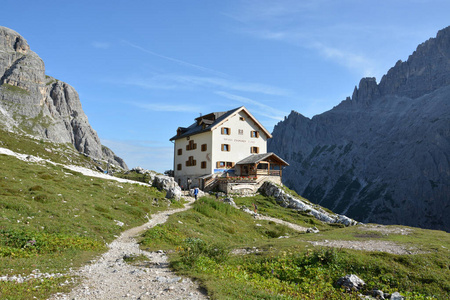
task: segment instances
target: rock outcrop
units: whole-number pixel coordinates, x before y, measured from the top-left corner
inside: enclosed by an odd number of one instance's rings
[[[166,198],[178,200],[180,200],[182,196],[182,191],[173,177],[171,177],[164,175],[156,175],[152,183],[153,186],[160,190],[164,190],[168,193],[166,193]]]
[[[294,111],[274,128],[273,137],[268,143],[268,151],[276,152],[291,164],[283,171],[283,182],[290,188],[313,202],[362,222],[373,222],[385,224],[399,224],[436,229],[450,230],[450,136],[450,26],[438,32],[437,36],[418,46],[417,50],[404,62],[399,61],[377,84],[375,78],[363,78],[352,95],[331,110],[309,119]]]
[[[38,137],[45,138],[58,143],[71,143],[78,151],[96,159],[104,159],[127,170],[125,162],[114,154],[111,150],[103,148],[97,134],[90,126],[87,117],[83,111],[78,94],[73,87],[45,74],[45,65],[41,58],[31,50],[26,40],[16,32],[5,27],[0,27],[0,125],[10,130],[19,129]]]
[[[340,215],[328,212],[318,205],[315,205],[306,201],[297,198],[287,193],[280,187],[269,181],[265,181],[258,191],[265,195],[274,197],[276,201],[280,206],[290,208],[302,212],[306,213],[325,223],[337,223],[342,224],[346,226],[350,226],[357,225],[358,222],[347,217],[343,215]]]

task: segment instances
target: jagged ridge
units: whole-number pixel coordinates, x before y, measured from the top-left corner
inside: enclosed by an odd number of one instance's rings
[[[450,89],[450,26],[438,32],[437,36],[418,46],[417,50],[404,62],[399,61],[377,84],[375,78],[363,78],[351,97],[329,111],[309,119],[294,111],[286,119],[275,126],[272,139],[268,145],[269,151],[277,152],[291,164],[283,174],[285,184],[312,201],[335,211],[364,222],[374,222],[386,224],[402,224],[427,228],[450,230],[450,158],[450,111],[449,107]]]

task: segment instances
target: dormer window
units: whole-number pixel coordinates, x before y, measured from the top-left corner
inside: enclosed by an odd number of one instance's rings
[[[179,136],[183,134],[187,131],[187,128],[182,127],[178,127],[177,132],[177,136]]]

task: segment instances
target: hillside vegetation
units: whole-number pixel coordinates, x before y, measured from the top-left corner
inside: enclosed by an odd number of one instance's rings
[[[258,212],[306,227],[317,227],[321,232],[317,234],[306,234],[269,221],[255,219],[250,215],[214,199],[205,197],[196,202],[193,209],[171,216],[168,222],[144,232],[140,238],[141,247],[150,250],[165,250],[170,254],[171,266],[179,273],[198,279],[212,299],[332,299],[357,298],[356,293],[346,293],[334,284],[339,277],[354,273],[367,283],[364,293],[376,288],[389,292],[398,291],[412,299],[446,299],[450,293],[450,235],[444,232],[405,227],[383,227],[386,231],[379,231],[376,226],[359,226],[347,227],[325,224],[306,214],[280,207],[272,197],[259,196],[234,199],[237,205],[252,208],[254,203],[258,206]],[[166,200],[164,194],[151,187],[89,177],[48,162],[26,162],[11,156],[0,155],[0,299],[47,299],[52,293],[69,291],[78,281],[71,277],[70,270],[89,263],[107,249],[106,245],[126,229],[145,223],[152,213],[174,207],[182,207],[182,203]],[[60,145],[1,132],[0,146],[22,153],[30,154],[65,164],[77,164],[95,169],[95,162],[75,151],[71,145]],[[337,241],[353,245],[362,242],[391,243],[410,250],[412,254],[397,254],[341,248],[331,248],[316,246],[326,241],[330,243]],[[15,277],[24,280],[4,281]]]
[[[106,245],[124,230],[146,222],[149,214],[175,206],[182,206],[178,202],[172,203],[164,198],[166,194],[146,186],[88,177],[81,174],[47,162],[39,163],[24,162],[12,156],[0,155],[0,299],[47,299],[52,293],[69,290],[74,282],[67,274],[70,268],[76,268],[87,263],[95,257],[106,250]],[[67,146],[37,141],[31,138],[14,136],[1,131],[0,146],[22,153],[26,153],[63,163],[78,164],[85,166],[92,166],[90,159],[82,155],[78,155],[71,145]],[[31,279],[21,283],[14,281],[4,281],[5,277],[31,276],[29,274],[46,274],[51,278],[42,279]]]
[[[181,273],[199,279],[213,299],[359,299],[356,293],[346,293],[334,284],[337,279],[348,274],[356,274],[368,284],[363,292],[368,293],[373,289],[380,289],[387,293],[398,291],[412,299],[446,299],[450,292],[449,248],[450,244],[450,236],[444,232],[401,227],[382,233],[375,229],[362,231],[359,226],[345,228],[322,224],[313,218],[279,207],[273,199],[260,196],[253,198],[245,198],[235,199],[237,204],[249,207],[256,203],[260,213],[269,213],[304,226],[308,224],[320,227],[320,234],[308,234],[295,232],[287,227],[268,221],[256,220],[250,215],[211,198],[202,198],[194,204],[194,209],[170,217],[167,223],[154,227],[142,235],[141,245],[145,249],[157,250],[162,248],[171,251],[171,266]],[[369,252],[340,248],[313,247],[311,242],[323,240],[357,242],[372,240],[379,242],[391,242],[410,249],[415,249],[421,254],[405,255],[398,255],[381,252]]]

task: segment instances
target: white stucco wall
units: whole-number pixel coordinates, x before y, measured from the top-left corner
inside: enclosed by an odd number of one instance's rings
[[[259,147],[259,153],[267,153],[267,137],[257,124],[252,121],[245,112],[241,111],[240,113],[233,116],[227,120],[215,130],[212,132],[213,144],[212,160],[215,170],[217,161],[226,161],[235,163],[251,155],[251,147]],[[222,126],[231,129],[230,135],[223,135],[221,130]],[[222,151],[222,144],[229,144],[231,148],[229,152]],[[257,138],[251,137],[251,131],[259,131],[259,137]],[[240,120],[240,116],[244,118],[244,121]],[[242,130],[242,134],[239,134],[239,130]]]
[[[255,122],[243,111],[237,114],[228,118],[219,126],[213,130],[194,135],[187,138],[183,138],[175,140],[174,147],[174,171],[175,179],[181,186],[187,187],[187,178],[192,179],[192,186],[196,186],[200,184],[195,178],[208,174],[212,174],[221,170],[217,168],[217,162],[222,161],[235,163],[251,155],[251,147],[259,147],[259,153],[267,153],[267,136]],[[187,151],[185,146],[189,144],[189,140],[197,144],[197,149]],[[192,155],[196,161],[196,166],[186,166],[186,162]],[[230,145],[230,152],[222,151],[222,144],[226,144]],[[222,134],[222,127],[230,128],[230,135]],[[259,131],[259,137],[251,137],[251,131]],[[201,152],[201,144],[207,144],[207,151]],[[206,161],[206,169],[201,168],[201,161]],[[182,165],[181,171],[176,168],[178,164]],[[182,154],[178,156],[178,149],[182,149]],[[238,132],[242,129],[242,135]],[[244,120],[240,120],[241,116]]]
[[[182,138],[175,141],[174,162],[174,170],[175,180],[181,179],[180,183],[185,187],[187,186],[187,178],[192,178],[194,186],[198,185],[197,181],[194,182],[194,178],[207,174],[211,174],[213,171],[213,165],[211,160],[212,154],[212,132],[203,132],[205,133],[196,134],[188,138]],[[186,147],[192,139],[197,145],[197,149],[187,151]],[[192,155],[196,161],[196,166],[186,166],[186,162]],[[201,162],[206,160],[206,169],[201,169]],[[203,152],[201,149],[202,144],[207,144],[207,150]],[[181,170],[177,170],[177,165],[179,164],[183,165]],[[178,155],[178,149],[182,149],[182,155]]]

